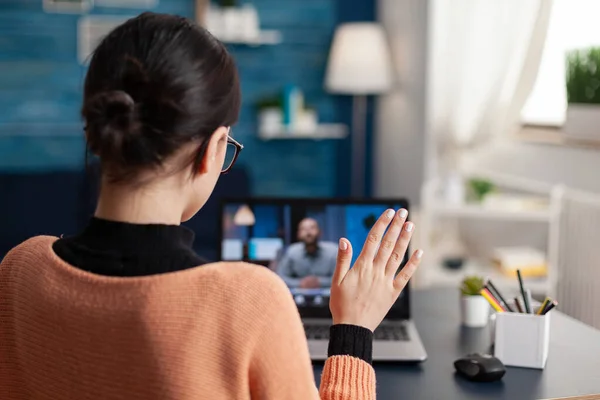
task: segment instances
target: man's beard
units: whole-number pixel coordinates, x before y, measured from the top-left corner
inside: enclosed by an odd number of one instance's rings
[[[315,246],[317,244],[318,238],[314,237],[310,238],[308,238],[304,240],[304,244],[307,246]]]

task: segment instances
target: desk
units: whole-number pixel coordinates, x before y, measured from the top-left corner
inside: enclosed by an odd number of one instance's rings
[[[457,289],[426,289],[411,292],[412,314],[428,354],[428,360],[418,365],[386,364],[375,364],[378,400],[438,400],[500,399],[519,400],[543,399],[600,394],[600,332],[557,311],[552,311],[549,356],[545,370],[536,370],[508,367],[505,375],[501,381],[490,383],[476,383],[467,381],[455,375],[453,363],[455,359],[472,352],[489,352],[491,333],[488,328],[472,329],[461,327],[458,294]],[[322,370],[322,365],[314,365],[317,381]]]

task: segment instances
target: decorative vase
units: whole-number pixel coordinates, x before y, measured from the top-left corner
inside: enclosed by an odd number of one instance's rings
[[[312,134],[316,132],[318,126],[317,115],[315,111],[306,109],[298,113],[298,117],[296,123],[295,130],[297,133],[308,134]]]
[[[223,15],[220,8],[213,6],[209,6],[206,11],[204,23],[207,30],[217,37],[223,37]]]
[[[484,297],[480,295],[474,295],[470,296],[461,296],[461,308],[462,324],[467,327],[478,328],[484,327],[488,324],[490,305]]]
[[[282,112],[280,108],[273,107],[271,108],[266,108],[260,111],[258,116],[259,122],[259,130],[263,136],[272,136],[276,135],[282,131],[283,117]]]
[[[243,20],[244,16],[240,9],[236,7],[224,7],[221,9],[222,21],[222,39],[225,41],[237,41],[243,39]]]
[[[565,123],[563,127],[564,134],[567,138],[584,141],[600,141],[600,130],[598,130],[598,126],[600,126],[600,105],[592,104],[569,104],[567,110]]]
[[[241,14],[240,19],[241,23],[240,28],[243,38],[251,42],[259,39],[260,33],[260,26],[258,14],[256,9],[253,5],[249,4],[245,4],[240,11]]]

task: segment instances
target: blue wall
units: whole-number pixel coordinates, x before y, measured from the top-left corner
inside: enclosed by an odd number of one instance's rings
[[[347,194],[349,185],[350,141],[261,141],[256,138],[256,121],[254,104],[258,98],[278,92],[287,82],[297,84],[304,90],[307,102],[316,107],[322,121],[350,123],[350,103],[348,98],[330,96],[323,92],[323,76],[332,35],[337,23],[355,20],[370,20],[374,18],[374,0],[255,0],[263,28],[281,30],[284,42],[280,45],[257,47],[233,46],[229,49],[237,60],[242,80],[244,100],[240,121],[233,133],[246,146],[238,163],[247,167],[253,180],[253,192],[258,195],[323,196]],[[77,21],[80,15],[48,14],[42,10],[42,0],[2,0],[0,7],[0,170],[79,169],[83,164],[84,144],[79,113],[82,82],[86,70],[77,63]],[[194,0],[162,0],[155,11],[194,16]],[[91,13],[136,15],[139,11],[95,8]]]
[[[257,223],[252,227],[253,235],[254,237],[265,238],[274,238],[278,237],[282,218],[282,207],[265,205],[258,205],[252,208]]]

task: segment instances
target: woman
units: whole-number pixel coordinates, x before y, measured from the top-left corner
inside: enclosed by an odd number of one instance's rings
[[[389,210],[377,221],[358,259],[350,270],[352,247],[346,239],[341,239],[331,296],[333,322],[329,352],[318,393],[316,389],[305,337],[296,307],[284,283],[269,269],[240,263],[206,263],[192,251],[193,233],[179,225],[199,211],[210,195],[220,174],[230,169],[242,146],[231,137],[229,127],[236,122],[240,106],[240,88],[233,60],[222,45],[208,33],[184,18],[146,13],[118,27],[102,41],[93,56],[85,82],[83,114],[88,148],[101,160],[102,184],[95,216],[83,232],[71,238],[35,237],[13,249],[0,265],[0,398],[4,400],[41,399],[317,399],[366,399],[375,398],[375,376],[370,365],[372,334],[420,262],[421,251],[416,252],[401,272],[395,276],[408,244],[413,225],[406,221],[406,212]]]

